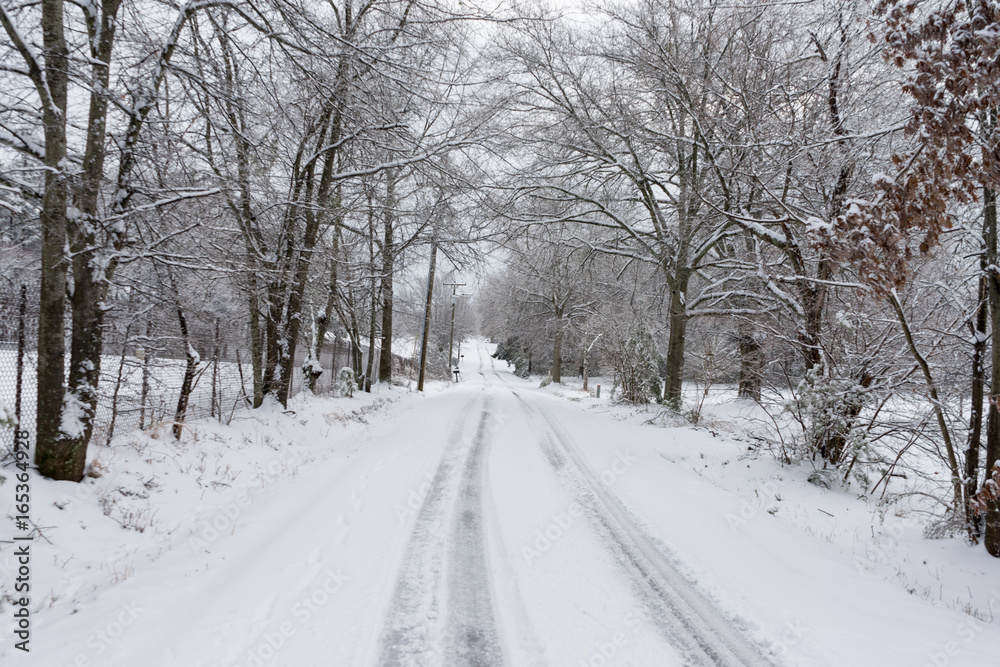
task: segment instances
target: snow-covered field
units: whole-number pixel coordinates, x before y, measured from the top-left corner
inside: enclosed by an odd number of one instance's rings
[[[33,542],[31,654],[14,651],[9,601],[13,569],[11,543],[0,542],[4,624],[0,624],[0,662],[5,665],[514,665],[648,665],[991,666],[1000,656],[1000,564],[959,539],[926,540],[910,515],[880,517],[857,492],[821,489],[806,482],[809,469],[781,467],[720,428],[663,427],[646,411],[615,406],[572,388],[518,380],[481,345],[464,347],[463,383],[433,385],[425,396],[385,387],[349,400],[298,396],[287,413],[273,405],[238,416],[229,426],[199,421],[176,443],[165,430],[122,436],[91,453],[91,476],[81,485],[33,479],[33,518],[41,533]],[[717,401],[706,423],[730,421],[747,406]],[[9,481],[0,487],[3,506],[13,515],[13,490]]]

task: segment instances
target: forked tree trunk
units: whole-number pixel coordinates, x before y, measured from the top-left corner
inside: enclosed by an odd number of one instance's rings
[[[105,303],[117,264],[116,254],[123,242],[123,231],[112,232],[110,246],[100,237],[99,194],[105,171],[107,112],[110,98],[102,92],[108,90],[110,78],[110,63],[115,40],[116,16],[122,0],[110,0],[101,4],[97,26],[88,26],[93,90],[90,96],[86,143],[79,185],[74,200],[78,213],[67,221],[67,236],[72,254],[73,292],[70,298],[72,317],[68,393],[80,408],[79,427],[73,435],[71,448],[77,452],[79,468],[82,474],[88,444],[93,432],[102,362]],[[129,178],[130,162],[124,161],[120,166],[118,178],[121,183]],[[130,134],[135,135],[143,122],[134,116],[130,121]]]

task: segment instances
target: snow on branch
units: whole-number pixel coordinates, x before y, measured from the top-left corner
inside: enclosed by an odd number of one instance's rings
[[[5,126],[0,126],[0,145],[5,145],[19,152],[27,155],[40,162],[44,162],[45,152],[44,145],[32,137]]]
[[[28,69],[27,73],[32,81],[41,100],[43,108],[47,108],[56,118],[62,117],[62,113],[54,103],[41,61],[27,40],[22,36],[5,6],[0,3],[0,20],[15,47],[24,60]]]

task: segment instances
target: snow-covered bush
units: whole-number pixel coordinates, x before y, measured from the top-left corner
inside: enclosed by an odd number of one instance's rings
[[[333,386],[333,395],[336,397],[352,397],[354,392],[358,387],[353,370],[349,367],[343,367],[339,372]]]
[[[786,402],[785,408],[801,426],[800,436],[794,440],[790,451],[786,450],[786,457],[792,461],[814,459],[818,455],[824,462],[837,466],[845,462],[849,465],[859,456],[868,451],[870,445],[867,426],[861,418],[861,413],[871,396],[871,378],[866,375],[860,379],[828,376],[821,365],[811,368],[799,383],[794,397]]]
[[[661,358],[650,331],[641,322],[636,322],[618,336],[612,334],[610,355],[615,371],[615,383],[620,392],[619,396],[622,401],[635,404],[646,404],[652,399],[658,399],[662,395],[661,380],[659,374]]]
[[[15,416],[14,411],[7,403],[0,399],[0,429],[9,428],[14,428],[17,424],[17,420]]]
[[[514,367],[514,373],[520,377],[527,378],[532,369],[531,351],[516,337],[510,337],[497,343],[493,358],[508,362]]]
[[[306,378],[306,386],[311,390],[315,387],[315,383],[322,374],[324,370],[320,361],[315,355],[315,349],[310,347],[307,356],[303,362],[301,368],[304,378]]]

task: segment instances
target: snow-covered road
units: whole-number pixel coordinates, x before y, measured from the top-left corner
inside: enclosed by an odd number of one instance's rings
[[[865,578],[826,546],[764,514],[736,532],[726,521],[738,505],[732,495],[667,459],[660,431],[622,424],[550,395],[494,364],[482,343],[467,353],[462,382],[436,394],[399,402],[390,418],[374,425],[345,454],[317,461],[294,476],[267,487],[233,514],[230,531],[207,544],[191,539],[194,529],[179,529],[164,555],[66,612],[39,617],[32,656],[7,655],[15,665],[213,666],[355,666],[566,665],[571,667],[706,665],[926,665],[939,653],[949,660],[941,665],[979,665],[1000,643],[997,626],[975,627],[974,641],[963,642],[962,613],[935,608],[878,579]],[[959,653],[947,655],[947,642],[959,642]]]
[[[560,643],[576,643],[579,624],[609,623],[599,615],[608,595],[600,588],[617,584],[615,595],[635,610],[625,621],[635,626],[649,625],[644,634],[631,640],[653,664],[720,665],[769,665],[765,650],[743,635],[746,627],[721,613],[680,574],[605,487],[633,463],[626,451],[602,474],[595,473],[583,459],[571,437],[538,397],[496,370],[480,346],[476,371],[459,391],[472,397],[455,419],[443,457],[420,508],[395,587],[380,648],[380,665],[459,665],[558,664]],[[522,524],[533,515],[529,507],[560,496],[566,510],[550,513],[552,524],[517,550],[504,541],[505,523]],[[574,558],[548,559],[541,557],[574,526],[588,546]],[[528,579],[546,592],[528,615],[518,582]],[[541,635],[532,628],[540,610],[560,620]],[[490,454],[507,460],[508,474],[490,475]],[[581,602],[555,614],[550,602],[577,597]],[[519,464],[534,467],[537,483],[527,485],[524,473],[516,471]],[[595,662],[615,657],[619,649],[613,641],[608,649]],[[495,591],[508,587],[505,604],[498,604]],[[506,610],[520,610],[521,618],[507,617]],[[523,644],[523,636],[534,637],[533,646]],[[527,577],[532,565],[540,570],[534,577]],[[595,579],[602,583],[594,588],[588,582]],[[493,576],[508,569],[506,577]]]

